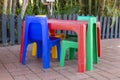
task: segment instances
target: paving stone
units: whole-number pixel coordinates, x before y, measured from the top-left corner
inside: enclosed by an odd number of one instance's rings
[[[29,70],[23,71],[25,70],[23,70],[19,71],[11,72],[11,75],[14,76],[25,75],[25,74],[29,74],[33,73]]]
[[[94,78],[85,78],[83,79],[79,79],[82,80],[98,80]]]
[[[97,73],[93,72],[86,72],[87,76],[88,74],[89,76],[94,78],[98,80],[109,80],[109,79]]]
[[[61,75],[58,73],[54,71],[50,71],[52,72],[45,72],[37,74],[39,77],[40,78],[42,78],[44,80],[52,80],[53,78],[53,80],[58,78],[62,76],[63,75]]]
[[[6,72],[2,72],[1,74],[0,72],[0,80],[14,80],[10,74]]]
[[[6,68],[9,72],[12,72],[23,71],[29,70],[26,66],[19,63],[17,64],[21,64],[18,66],[14,65],[17,63],[8,63],[9,64],[4,64]]]
[[[17,80],[29,80],[23,75],[19,76],[15,76],[14,79]]]
[[[43,80],[41,79],[35,74],[28,74],[24,76],[29,80]]]
[[[10,74],[4,67],[1,63],[0,66],[0,80],[13,80],[12,76]]]
[[[117,77],[116,75],[106,72],[101,70],[102,71],[95,72],[99,74],[100,74],[100,75],[112,80],[113,79]]]
[[[89,78],[91,77],[86,74],[82,73],[76,73],[75,75],[69,76],[67,77],[71,80],[79,80]]]

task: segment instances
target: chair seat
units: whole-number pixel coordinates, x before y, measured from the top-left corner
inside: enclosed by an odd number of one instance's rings
[[[71,41],[76,42],[77,42],[77,37],[68,37],[63,40]]]
[[[50,38],[51,42],[53,40],[59,40],[61,38],[51,37]]]
[[[60,38],[52,37],[50,37],[50,44],[51,42],[50,47],[51,47],[55,45],[57,44],[53,44],[59,42],[60,42]]]

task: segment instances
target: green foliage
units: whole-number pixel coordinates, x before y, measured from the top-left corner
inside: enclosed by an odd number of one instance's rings
[[[110,27],[113,27],[115,23],[117,15],[118,16],[120,16],[120,4],[119,6],[120,2],[119,0],[116,0],[119,2],[115,3],[115,0],[106,0],[105,8],[102,15],[105,16],[111,16],[112,18],[112,23]]]
[[[109,1],[111,0],[106,0],[105,8],[103,14],[101,15],[108,16],[120,16],[120,12],[119,8],[120,10],[120,5],[117,4],[120,4],[120,1],[118,0],[118,2],[114,8],[114,1],[116,0],[113,0]]]
[[[53,5],[53,13],[56,14],[69,14],[67,15],[72,14],[79,14],[80,12],[80,6],[77,0],[60,0],[59,2],[56,0],[54,4]]]
[[[2,8],[3,0],[0,0],[0,16],[2,13]]]
[[[26,14],[30,15],[34,15],[33,14],[35,15],[44,14],[46,13],[46,11],[42,2],[40,1],[34,0],[34,2],[32,3],[29,2],[28,5],[26,12]]]
[[[76,13],[76,14],[80,13],[80,9],[79,5],[71,6],[69,5],[68,7],[67,5],[61,13],[64,14],[72,14]]]
[[[91,15],[98,15],[98,10],[100,6],[103,3],[101,2],[100,4],[100,1],[104,1],[102,0],[91,0],[91,2],[90,4],[89,2],[90,0],[82,0],[81,4],[79,1],[81,0],[55,0],[55,2],[53,4],[53,14],[69,14],[67,15],[72,14],[83,14],[87,15],[89,14],[89,10],[88,10],[90,6],[89,4],[93,5],[91,7]],[[44,4],[43,6],[43,0],[33,0],[33,2],[30,1],[32,0],[29,0],[29,2],[26,10],[26,14],[31,15],[46,14],[47,10],[46,9]],[[120,0],[116,0],[118,1],[115,8],[112,6],[114,6],[115,0],[105,0],[105,6],[103,11],[102,14],[99,15],[108,16],[120,16],[120,10],[119,12],[120,6]],[[15,14],[16,16],[21,13],[22,4],[21,6],[17,0],[16,9],[16,14]],[[0,14],[2,14],[3,2],[5,0],[0,0]],[[9,14],[9,12],[6,13]],[[9,11],[8,9],[7,11]]]

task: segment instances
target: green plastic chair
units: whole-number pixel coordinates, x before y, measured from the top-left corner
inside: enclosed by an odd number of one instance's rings
[[[88,21],[88,27],[86,38],[87,39],[86,42],[87,46],[86,44],[87,48],[86,46],[86,52],[89,53],[89,52],[93,53],[93,61],[94,63],[98,63],[98,53],[97,49],[98,51],[97,44],[97,32],[96,28],[97,30],[96,26],[95,22],[96,24],[96,17],[90,16],[79,16],[78,15],[77,20],[86,21]],[[74,54],[76,50],[73,48],[68,49],[70,50],[69,53],[70,51],[69,55],[70,54],[68,58],[69,60],[73,60],[74,59],[74,55],[73,52]],[[89,21],[90,18],[93,18],[93,27],[89,27],[90,26]],[[75,37],[77,40],[77,36],[75,35],[67,35],[67,39],[69,37]],[[92,40],[88,40],[91,38],[93,37],[93,42]],[[93,33],[90,33],[91,32]],[[93,36],[92,37],[92,35],[93,35]],[[90,46],[91,46],[91,47],[90,48]],[[93,47],[93,48],[92,49],[92,47]],[[93,51],[92,52],[92,50],[93,50]],[[96,53],[97,53],[97,54],[96,55]],[[89,57],[89,56],[88,55],[88,57]]]
[[[90,66],[89,65],[88,63],[91,62],[98,63],[98,53],[97,40],[97,32],[96,21],[97,23],[96,17],[90,16],[79,16],[78,15],[77,20],[83,20],[88,21],[88,26],[86,36],[86,55],[87,53],[86,59],[88,59],[88,60],[86,60],[89,62],[87,62],[86,66]],[[92,58],[93,56],[93,61],[91,60],[92,61],[88,61],[91,55]]]
[[[96,63],[98,63],[98,59],[97,46],[97,41],[96,36],[97,38],[96,31],[97,31],[96,28],[97,30],[96,25],[96,17],[86,16],[79,16],[78,15],[77,20],[88,21],[88,26],[86,34],[86,70],[93,70],[93,62]],[[76,36],[72,35],[67,35],[68,40],[62,40],[61,50],[60,65],[61,67],[64,66],[64,63],[66,51],[67,48],[70,48],[69,51],[68,59],[70,60],[74,59],[74,52],[76,51],[77,47],[77,36],[75,35]],[[70,37],[72,37],[71,39],[70,41]],[[74,41],[73,39],[74,36]]]
[[[97,52],[98,54],[97,49],[98,51],[97,46],[97,40],[96,35],[97,37],[96,32],[97,34],[96,30],[96,27],[94,27],[93,30],[93,42],[90,41],[90,40],[88,40],[89,38],[90,39],[90,36],[85,37],[88,38],[87,40],[86,42],[86,43],[89,43],[89,44],[87,44],[85,45],[88,46],[87,48],[87,52],[89,56],[90,46],[89,48],[90,45],[89,45],[91,43],[91,45],[92,47],[93,46],[93,57],[94,55],[93,60],[94,63],[98,63],[98,58],[96,54]],[[91,18],[95,18],[93,19],[96,21],[95,19],[97,17],[89,16],[79,16],[78,15],[77,20],[86,21],[87,21]],[[72,53],[75,53],[76,49],[72,48],[70,48],[68,59],[71,60],[75,59],[74,58],[74,54]],[[67,35],[67,39],[69,37],[73,37],[77,39],[77,36],[75,35]],[[92,26],[97,26],[95,24]],[[88,31],[87,31],[89,35],[90,30],[89,33]],[[92,43],[94,44],[92,46]],[[93,20],[93,22],[94,22],[94,21]],[[89,23],[88,22],[88,24],[89,24]]]

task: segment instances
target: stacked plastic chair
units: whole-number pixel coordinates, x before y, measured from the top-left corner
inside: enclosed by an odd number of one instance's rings
[[[53,46],[51,49],[51,57],[55,59],[57,59],[57,50],[56,46]],[[36,56],[37,52],[36,50],[37,48],[36,43],[33,43],[32,46],[32,56]],[[65,34],[60,33],[62,34],[57,34],[52,37],[56,37],[61,39],[59,40],[63,40],[65,36],[63,35]],[[52,36],[51,33],[50,36]]]
[[[57,59],[57,50],[56,46],[53,46],[51,49],[51,57],[55,59]],[[54,34],[50,33],[48,34],[51,36],[56,37],[62,39],[60,40],[64,39],[65,35],[63,33],[59,34],[52,35]],[[37,53],[36,49],[37,49],[36,43],[33,43],[32,48],[32,56],[36,56]],[[36,15],[36,17],[46,17],[46,15]]]
[[[98,51],[98,48],[101,48],[100,47],[100,41],[99,39],[97,44],[97,37],[98,37],[101,35],[97,33],[97,29],[96,24],[97,20],[96,22],[96,17],[86,16],[79,16],[78,15],[77,20],[88,21],[88,26],[86,34],[86,70],[93,70],[93,62],[96,63],[98,63],[98,54],[99,53],[99,56],[100,56],[100,49],[99,50],[99,52]],[[70,38],[70,35],[67,40],[62,40],[61,51],[60,61],[60,65],[61,67],[64,66],[64,63],[66,51],[67,48],[70,48],[69,59],[74,59],[74,52],[78,46],[77,41],[77,36],[72,36],[72,38]],[[99,47],[97,45],[99,44]]]
[[[98,57],[102,56],[101,55],[101,49],[100,51],[101,47],[100,43],[101,45],[100,38],[100,24],[97,22],[95,21],[97,21],[96,18],[97,17],[89,16],[79,16],[78,15],[77,20],[87,21],[88,21],[88,22],[88,26],[92,26],[89,24],[90,22],[88,20],[92,18],[94,19],[93,22],[93,27],[88,27],[87,35],[89,36],[86,37],[87,39],[86,43],[89,43],[86,45],[94,45],[93,46],[92,48],[92,46],[89,48],[90,47],[86,48],[89,49],[88,52],[86,53],[90,52],[90,50],[93,50],[93,56],[97,54],[95,53],[98,53]],[[98,58],[95,59],[94,57],[94,63],[97,63],[99,61],[97,60]],[[90,36],[91,36],[93,35],[93,36],[91,39]],[[89,41],[89,39],[90,39],[90,40]]]
[[[23,28],[22,33],[23,31],[22,35],[22,39],[20,55],[20,62],[22,62],[22,64],[25,64],[26,60],[27,46],[31,43],[32,43],[36,42],[38,47],[37,48],[37,56],[38,58],[42,58],[43,64],[43,68],[46,69],[50,67],[50,48],[53,46],[57,46],[58,59],[59,61],[60,55],[60,39],[58,38],[53,37],[49,37],[48,30],[48,22],[46,17],[40,17],[30,16],[26,16],[25,21],[25,26]]]

